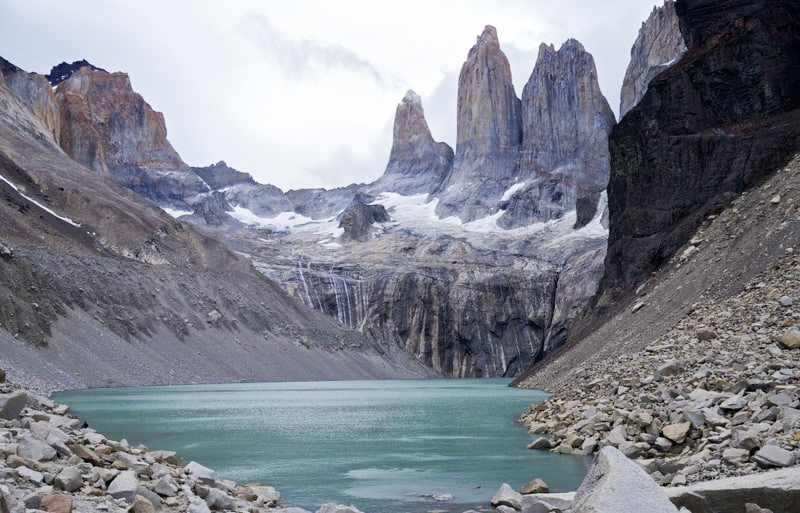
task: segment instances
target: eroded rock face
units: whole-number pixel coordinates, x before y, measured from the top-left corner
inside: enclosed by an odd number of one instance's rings
[[[783,166],[800,148],[800,68],[793,64],[800,61],[800,5],[792,1],[757,1],[745,3],[730,1],[686,0],[675,5],[688,50],[680,61],[653,80],[637,108],[629,112],[613,132],[610,141],[612,169],[609,187],[610,233],[602,289],[612,296],[622,290],[631,290],[654,270],[672,257],[707,216],[727,204],[741,192],[757,184]]]
[[[390,216],[383,205],[373,205],[367,204],[361,201],[356,201],[353,205],[346,209],[338,217],[340,224],[339,226],[344,230],[342,237],[346,240],[365,240],[370,237],[373,224],[378,223],[382,223],[390,221]]]
[[[58,143],[60,135],[61,120],[58,102],[48,80],[44,76],[34,73],[28,73],[17,68],[16,71],[11,71],[16,67],[5,61],[7,65],[2,73],[6,84],[13,95],[27,106],[41,124],[42,131],[52,136],[54,142]]]
[[[242,172],[230,167],[224,161],[220,161],[215,164],[205,167],[192,167],[193,171],[209,185],[212,189],[219,189],[239,184],[254,184],[255,182],[250,174]]]
[[[453,150],[445,143],[438,143],[433,139],[425,119],[420,96],[412,91],[408,92],[396,109],[393,133],[393,143],[387,168],[381,178],[367,188],[374,193],[391,192],[407,195],[430,193],[438,187],[451,168],[454,157]]]
[[[615,121],[614,115],[600,90],[593,58],[577,40],[569,39],[557,50],[551,45],[541,45],[535,68],[523,91],[521,105],[523,137],[516,179],[527,186],[514,194],[499,224],[505,228],[512,228],[562,217],[565,213],[575,209],[578,198],[596,198],[607,185],[610,165],[607,140]]]
[[[441,199],[436,211],[442,218],[457,214],[463,221],[470,221],[486,215],[494,206],[505,190],[505,183],[512,178],[522,136],[520,102],[514,91],[509,63],[500,48],[496,30],[493,26],[487,26],[470,51],[460,73],[457,117],[457,145],[453,169],[436,194]]]
[[[651,80],[657,75],[675,63],[686,52],[686,46],[680,29],[674,0],[667,0],[662,7],[655,7],[648,19],[643,23],[638,36],[631,50],[631,59],[624,78],[620,100],[620,118],[624,115],[638,103],[644,95]]]
[[[65,152],[74,159],[101,174],[111,174],[118,183],[157,202],[178,202],[209,189],[206,184],[183,162],[167,140],[163,115],[153,110],[140,95],[133,91],[127,73],[109,73],[84,65],[71,73],[56,89],[61,115],[60,143]]]
[[[200,200],[195,206],[193,215],[201,217],[205,224],[211,226],[218,226],[232,222],[234,220],[226,213],[232,211],[232,207],[227,201],[224,194],[215,190],[214,192]]]

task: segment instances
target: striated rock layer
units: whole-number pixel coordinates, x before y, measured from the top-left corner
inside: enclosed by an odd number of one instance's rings
[[[708,215],[715,213],[743,191],[756,185],[787,163],[800,147],[800,68],[793,63],[800,62],[800,5],[793,1],[754,1],[745,3],[732,1],[686,0],[675,4],[688,51],[678,63],[654,79],[638,107],[627,114],[610,138],[612,170],[609,186],[610,233],[602,288],[609,300],[623,290],[632,290],[654,270],[667,261]]]
[[[686,52],[686,46],[680,30],[678,18],[673,0],[667,0],[662,7],[655,7],[648,19],[643,23],[638,36],[631,50],[631,59],[624,78],[620,98],[620,117],[622,117],[640,101],[646,92],[649,83],[657,75],[675,63]]]

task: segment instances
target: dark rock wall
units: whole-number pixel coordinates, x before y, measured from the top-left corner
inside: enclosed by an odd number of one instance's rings
[[[622,290],[630,290],[671,257],[705,219],[743,191],[762,181],[800,151],[800,3],[787,0],[742,2],[738,1],[678,0],[676,9],[688,50],[680,61],[652,81],[643,99],[614,129],[610,141],[612,171],[609,186],[610,234],[602,290],[611,296]]]

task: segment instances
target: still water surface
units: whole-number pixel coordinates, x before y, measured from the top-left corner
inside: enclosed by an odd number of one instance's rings
[[[131,444],[144,444],[151,449],[177,450],[185,461],[195,460],[218,471],[219,476],[242,483],[254,481],[274,486],[282,493],[282,501],[315,511],[324,500],[353,504],[368,513],[410,513],[430,511],[462,511],[476,505],[485,505],[503,481],[517,487],[535,477],[544,478],[553,491],[576,490],[586,470],[586,459],[525,449],[532,437],[515,420],[532,403],[546,398],[542,392],[509,388],[507,379],[473,380],[409,380],[201,385],[99,389],[64,392],[55,395],[91,426],[112,439],[126,438]],[[438,504],[425,494],[453,494],[453,500]]]

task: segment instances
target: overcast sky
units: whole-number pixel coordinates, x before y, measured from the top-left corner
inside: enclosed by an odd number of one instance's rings
[[[659,0],[452,0],[359,1],[197,0],[26,0],[4,2],[0,19],[0,55],[25,70],[47,73],[55,63],[84,59],[105,70],[128,72],[133,86],[153,108],[165,114],[169,140],[189,165],[201,166],[221,160],[261,181],[283,188],[332,187],[375,180],[383,173],[390,150],[394,109],[409,88],[420,94],[433,137],[455,147],[457,77],[462,64],[486,24],[494,25],[511,66],[517,96],[532,72],[540,42],[559,46],[570,37],[578,39],[595,58],[602,91],[617,113],[621,83],[638,30]]]

